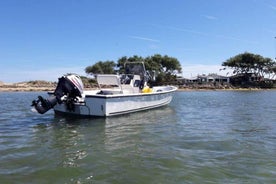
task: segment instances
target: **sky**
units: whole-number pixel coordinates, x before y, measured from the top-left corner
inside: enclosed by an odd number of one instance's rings
[[[231,57],[246,52],[257,54],[274,59],[276,55],[276,0],[270,0],[45,0],[0,0],[0,81],[8,83],[36,80],[57,81],[59,77],[67,73],[75,73],[86,76],[84,71],[86,67],[94,64],[99,61],[111,60],[115,61],[124,56],[130,57],[134,55],[145,57],[156,54],[167,55],[178,59],[181,64],[184,77],[190,78],[200,74],[216,73],[222,75],[226,75],[225,71],[220,71],[222,63]]]

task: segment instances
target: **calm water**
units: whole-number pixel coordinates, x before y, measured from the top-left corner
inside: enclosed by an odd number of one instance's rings
[[[51,111],[44,115],[40,115],[31,111],[30,103],[41,93],[30,92],[24,93],[0,93],[0,183],[119,183],[155,183],[249,183],[276,183],[276,91],[269,91],[237,92],[176,92],[174,101],[168,106],[154,110],[117,117],[104,119],[86,118],[81,119],[57,116]]]

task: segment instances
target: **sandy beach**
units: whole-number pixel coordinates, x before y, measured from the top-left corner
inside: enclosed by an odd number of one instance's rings
[[[56,84],[52,82],[38,81],[32,81],[34,82],[29,82],[11,83],[6,83],[0,82],[0,92],[9,92],[32,91],[51,91],[55,89],[56,85]]]
[[[25,83],[21,83],[20,85],[18,84],[4,84],[0,85],[0,92],[23,92],[42,91],[46,91],[44,92],[50,91],[54,91],[56,87],[54,84],[42,85],[32,85]],[[191,91],[248,91],[267,90],[276,90],[275,88],[271,89],[252,88],[205,88],[207,87],[201,88],[187,88],[179,87],[178,91],[188,92]],[[91,90],[96,88],[84,88],[87,90]]]

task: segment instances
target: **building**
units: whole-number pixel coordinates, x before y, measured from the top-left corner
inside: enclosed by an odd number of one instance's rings
[[[225,82],[228,83],[230,82],[230,78],[228,77],[223,76],[212,73],[213,74],[204,75],[206,74],[200,75],[197,76],[198,82],[204,83],[208,83],[217,82],[221,83]]]
[[[230,77],[227,77],[219,75],[212,73],[213,74],[204,75],[206,74],[199,75],[195,77],[189,79],[185,78],[179,78],[177,79],[183,83],[183,84],[194,83],[200,84],[209,83],[229,83],[230,81]]]

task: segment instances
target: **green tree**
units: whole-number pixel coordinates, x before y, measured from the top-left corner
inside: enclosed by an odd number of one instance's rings
[[[167,56],[168,55],[163,56],[159,54],[155,54],[155,55],[145,58],[145,62],[146,68],[152,72],[154,71],[154,72],[156,76],[156,81],[150,81],[153,83],[157,85],[168,84],[172,84],[176,82],[176,76],[177,74],[182,72],[181,64],[180,63],[176,58]]]
[[[276,64],[272,59],[263,57],[263,56],[246,52],[245,53],[236,55],[237,56],[232,57],[221,64],[226,68],[223,69],[229,68],[233,69],[233,74],[242,74],[246,75],[252,73],[256,74],[256,76],[260,76],[261,78],[259,79],[263,79],[266,76],[275,76],[275,69]]]
[[[268,62],[267,65],[264,70],[267,75],[269,79],[274,79],[275,81],[276,73],[276,62]]]
[[[139,62],[144,61],[144,58],[140,56],[135,55],[131,57],[124,56],[118,59],[117,64],[118,71],[119,73],[123,73],[125,72],[125,68],[124,67],[126,62]]]
[[[116,63],[113,61],[108,61],[102,62],[104,61],[100,61],[91,66],[89,66],[85,68],[85,72],[88,74],[94,75],[99,74],[115,74],[116,70],[115,72]]]
[[[117,63],[117,67],[118,67],[121,74],[124,70],[124,63],[128,61],[129,62],[145,61],[144,62],[145,64],[145,68],[150,71],[155,71],[159,73],[176,74],[182,72],[181,64],[179,62],[176,58],[170,57],[166,55],[164,56],[159,55],[161,54],[155,54],[155,55],[144,58],[140,56],[135,55],[131,57],[129,57],[125,56],[120,58]]]
[[[123,74],[125,70],[124,66],[125,62],[139,62],[144,61],[145,67],[151,74],[155,73],[157,79],[155,83],[161,84],[173,82],[176,80],[176,74],[181,72],[182,70],[181,65],[177,59],[172,57],[166,56],[168,55],[163,56],[159,54],[155,54],[155,55],[144,58],[140,56],[135,55],[131,57],[124,56],[118,59],[117,64],[114,63],[116,62],[110,61],[106,61],[104,62],[100,61],[95,64],[91,66],[86,67],[85,72],[88,74],[93,74],[91,75],[99,74],[114,73],[118,72]]]
[[[160,54],[156,54],[152,56],[146,58],[145,61],[147,65],[145,66],[148,68],[150,68],[150,70],[155,70],[159,72],[160,73],[170,74],[175,75],[178,73],[182,72],[181,64],[179,62],[176,58],[167,56],[168,55],[162,56]]]

